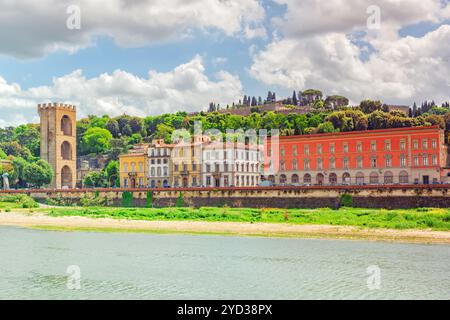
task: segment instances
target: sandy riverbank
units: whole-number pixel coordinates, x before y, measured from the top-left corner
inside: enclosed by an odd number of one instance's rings
[[[441,231],[419,230],[366,229],[347,226],[315,225],[308,225],[265,223],[217,222],[185,221],[151,221],[102,218],[96,219],[78,216],[52,217],[42,213],[29,214],[17,212],[0,213],[0,226],[11,226],[52,230],[71,231],[82,230],[86,231],[123,232],[173,233],[204,234],[217,234],[232,235],[278,237],[309,238],[326,238],[383,241],[408,242],[413,243],[437,243],[450,244],[450,232]]]

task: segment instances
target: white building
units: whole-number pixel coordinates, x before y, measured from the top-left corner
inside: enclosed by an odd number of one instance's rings
[[[173,145],[164,143],[163,139],[157,139],[159,140],[154,140],[148,149],[148,186],[152,188],[159,188],[168,187],[171,185],[170,178],[170,163],[171,153]]]
[[[258,186],[260,182],[260,155],[257,147],[236,143],[212,142],[204,146],[202,160],[202,184],[206,187],[227,187],[232,186],[236,187],[249,186]]]

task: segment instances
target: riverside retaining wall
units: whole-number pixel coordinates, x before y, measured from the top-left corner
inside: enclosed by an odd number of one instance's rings
[[[315,208],[324,207],[339,208],[341,195],[348,194],[353,197],[353,207],[384,208],[450,207],[450,200],[449,185],[393,185],[391,186],[333,186],[292,187],[236,188],[225,188],[213,189],[209,188],[173,189],[84,189],[62,190],[52,190],[0,191],[0,194],[8,194],[25,193],[40,201],[45,201],[49,199],[63,199],[68,202],[78,203],[83,196],[96,194],[108,200],[109,205],[121,205],[123,192],[131,192],[133,196],[133,206],[145,206],[148,191],[153,193],[153,206],[160,207],[175,206],[181,192],[184,205],[193,207],[216,206],[270,208]]]

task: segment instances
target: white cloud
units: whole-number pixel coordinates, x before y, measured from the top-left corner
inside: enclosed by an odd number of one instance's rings
[[[13,125],[37,120],[37,113],[36,109],[38,103],[56,102],[70,103],[78,106],[79,116],[84,116],[91,114],[116,116],[123,113],[141,116],[180,111],[197,111],[201,108],[205,109],[212,99],[222,105],[238,99],[243,93],[241,82],[238,77],[224,71],[217,72],[213,81],[206,76],[201,57],[197,56],[190,61],[177,67],[172,71],[165,73],[150,71],[148,78],[141,78],[125,71],[117,70],[110,74],[106,73],[93,78],[87,79],[80,70],[76,70],[69,74],[58,78],[54,78],[51,86],[36,87],[24,90],[17,84],[9,84],[0,76],[0,113],[2,120],[0,126]]]
[[[81,48],[91,45],[95,36],[103,35],[112,37],[118,45],[127,47],[138,46],[186,37],[196,30],[217,29],[229,36],[240,34],[247,34],[248,26],[256,26],[257,30],[262,29],[261,24],[266,12],[257,0],[132,0],[128,1],[118,0],[80,0],[76,1],[66,0],[20,0],[16,1],[6,0],[0,0],[0,53],[22,58],[40,57],[48,53],[58,50],[76,51]],[[69,30],[66,26],[66,21],[69,17],[65,10],[72,4],[78,5],[81,11],[81,30]]]
[[[439,22],[449,14],[450,4],[445,9],[441,8],[438,0],[376,1],[351,0],[345,2],[334,0],[324,2],[308,0],[302,1],[276,0],[288,4],[287,14],[282,19],[275,20],[275,24],[279,26],[283,34],[281,38],[273,40],[264,50],[253,55],[253,64],[250,69],[251,75],[265,84],[300,90],[312,87],[321,89],[327,94],[344,94],[354,102],[367,98],[381,99],[387,102],[409,104],[415,101],[419,102],[426,99],[441,101],[450,99],[450,92],[447,79],[450,72],[450,25],[443,25],[421,37],[400,37],[398,32],[402,27],[422,21]],[[363,38],[365,44],[359,47],[350,40],[356,31],[365,31],[366,7],[373,2],[381,7],[381,29],[376,32],[368,32]],[[360,58],[363,53],[367,53],[367,43],[375,50],[364,61]],[[343,6],[353,9],[343,11]]]

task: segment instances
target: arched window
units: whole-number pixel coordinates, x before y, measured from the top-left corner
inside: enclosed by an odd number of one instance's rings
[[[62,187],[67,187],[71,188],[72,186],[72,175],[70,167],[66,166],[64,166],[61,170],[61,183]]]
[[[329,178],[329,183],[332,185],[336,185],[337,183],[337,175],[334,173],[330,173]]]
[[[275,183],[275,179],[274,175],[270,175],[268,178],[268,179],[273,185]]]
[[[378,173],[374,172],[373,171],[370,175],[370,184],[378,184],[379,182],[379,177]]]
[[[384,178],[384,183],[387,184],[392,184],[394,182],[393,179],[393,173],[389,171],[387,171],[386,173],[385,171]]]
[[[399,183],[403,183],[405,184],[409,183],[409,176],[407,172],[405,171],[401,171],[399,174]]]
[[[61,120],[61,130],[65,136],[66,135],[71,136],[72,134],[72,123],[70,119],[67,115],[64,115]]]
[[[316,184],[319,185],[323,185],[324,183],[324,175],[322,173],[318,173],[316,177]]]
[[[356,175],[356,184],[361,185],[365,184],[364,183],[364,173],[360,172],[359,171]]]
[[[66,141],[64,141],[61,146],[61,156],[63,160],[72,160],[72,151],[70,143]]]
[[[349,173],[347,172],[343,174],[342,178],[342,182],[345,184],[350,184],[351,182],[351,177]]]
[[[305,174],[303,180],[305,184],[310,184],[311,182],[311,175],[309,174]]]
[[[286,184],[287,179],[286,175],[282,174],[281,176],[280,174],[280,184]]]
[[[297,174],[293,174],[291,178],[291,183],[294,184],[298,184],[299,182],[299,176]]]

